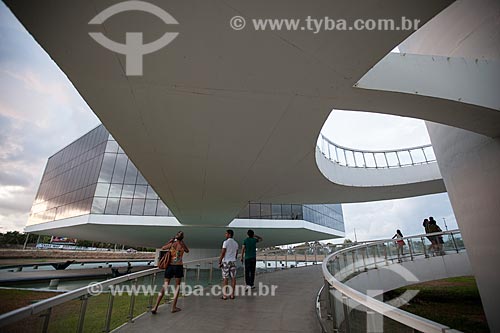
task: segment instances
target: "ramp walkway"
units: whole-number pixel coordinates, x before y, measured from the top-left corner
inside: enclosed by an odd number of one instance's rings
[[[223,300],[216,296],[190,296],[179,299],[178,305],[183,311],[171,314],[169,304],[162,305],[159,309],[157,314],[146,313],[132,323],[128,323],[120,328],[116,332],[159,332],[171,329],[176,332],[315,332],[319,332],[320,328],[315,311],[315,299],[318,289],[324,284],[320,265],[289,269],[256,276],[256,288],[252,292],[258,292],[258,283],[269,286],[274,285],[278,286],[275,292],[275,296],[240,296],[232,300]],[[238,284],[243,283],[243,279],[239,279]]]

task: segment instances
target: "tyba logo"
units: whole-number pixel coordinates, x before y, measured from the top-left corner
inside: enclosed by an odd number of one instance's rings
[[[104,47],[112,51],[126,55],[126,76],[139,76],[143,74],[143,55],[155,52],[166,46],[176,38],[179,33],[175,32],[167,32],[158,39],[148,44],[143,44],[143,32],[126,32],[126,40],[125,44],[118,43],[106,37],[103,33],[97,32],[90,32],[89,35],[97,42]],[[102,11],[91,20],[87,24],[101,24],[111,17],[119,13],[130,11],[141,11],[150,13],[158,17],[167,24],[179,24],[168,12],[155,5],[142,1],[126,1],[111,6]]]

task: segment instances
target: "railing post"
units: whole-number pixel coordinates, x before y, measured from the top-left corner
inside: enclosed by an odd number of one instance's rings
[[[368,270],[367,266],[366,259],[368,256],[368,246],[366,246],[365,249],[365,253],[362,253],[363,263],[364,267],[364,271],[367,271]]]
[[[428,256],[427,251],[425,243],[425,238],[423,237],[421,237],[422,244],[424,256],[425,258],[429,258],[429,254]]]
[[[109,298],[108,301],[108,306],[107,310],[105,326],[104,331],[106,333],[110,332],[110,327],[111,323],[113,306],[114,300],[114,295],[110,292]],[[151,296],[150,299],[151,301]]]
[[[157,273],[153,273],[151,277],[151,286],[152,290],[155,290],[156,286],[156,281]],[[154,295],[153,291],[149,297],[148,304],[148,310],[151,310],[152,308],[152,304]]]
[[[389,168],[390,167],[388,161],[387,156],[385,151],[384,154],[384,158],[386,162],[387,168]]]
[[[199,282],[200,278],[200,264],[195,265],[197,266],[197,282]]]
[[[323,291],[325,291],[326,289],[327,295],[326,294],[327,307],[326,305],[327,319],[328,319],[332,317],[331,300],[330,294],[329,292],[330,286],[327,280],[325,278],[324,280],[324,284]]]
[[[278,261],[277,256],[277,252],[275,252],[275,269],[276,271],[278,267],[277,264]]]
[[[414,162],[412,154],[410,149],[406,150],[408,151],[411,161],[411,165],[414,165]]]
[[[315,257],[314,262],[315,266],[317,263],[317,248],[315,245],[314,250],[314,259]]]
[[[387,247],[386,243],[383,243],[384,247],[384,253],[385,265],[387,266],[389,265],[388,260],[388,252],[387,254],[388,250],[387,252],[388,245]]]
[[[380,256],[379,251],[378,244],[375,245],[374,258],[374,265],[375,269],[378,268],[377,261],[377,260],[379,257]]]
[[[135,305],[135,292],[132,292],[130,302],[129,314],[128,319],[129,317],[129,322],[133,322],[133,317],[134,319],[133,313]],[[137,290],[136,288],[138,280],[137,279],[137,278],[133,280],[133,285],[134,287],[130,289],[133,291]]]
[[[267,257],[267,249],[266,249],[264,254],[265,260],[264,259],[265,263],[265,267],[266,273],[268,272],[268,268]]]
[[[413,247],[411,238],[406,239],[408,240],[408,244],[410,256],[410,260],[412,261],[414,260],[413,251]]]
[[[425,152],[425,148],[423,147],[421,148],[426,162],[427,164],[429,162]]]
[[[297,254],[297,250],[294,250],[294,255],[295,263],[295,267],[298,267]]]
[[[308,264],[307,259],[307,249],[304,253],[304,258],[305,266],[307,266],[307,262]]]
[[[288,248],[285,253],[285,268],[288,268],[288,262],[287,258],[288,254]]]
[[[50,320],[51,312],[52,312],[52,308],[49,308],[46,312],[46,313],[42,315],[44,318],[42,329],[42,333],[46,333],[48,332],[48,328]]]
[[[452,243],[453,242],[456,253],[459,253],[459,250],[455,240],[453,232],[450,233],[452,239]]]
[[[356,266],[355,262],[356,264],[355,252],[356,250],[352,251],[351,250],[352,258],[353,265],[352,272],[355,273],[356,271]]]
[[[346,296],[342,296],[342,300],[344,313],[344,318],[346,330],[347,333],[349,333],[351,332],[350,327],[349,312],[348,305],[348,297]]]
[[[391,244],[393,243],[389,242],[387,244],[389,245],[387,246],[389,251],[389,255],[391,259],[392,263],[393,261],[393,256],[391,248]]]
[[[78,324],[77,329],[77,333],[79,333],[83,332],[84,323],[85,319],[86,310],[88,301],[89,295],[85,295],[81,297],[81,302],[82,300],[81,306]]]
[[[212,285],[213,279],[213,271],[214,261],[211,261],[210,265],[209,278],[209,285]]]

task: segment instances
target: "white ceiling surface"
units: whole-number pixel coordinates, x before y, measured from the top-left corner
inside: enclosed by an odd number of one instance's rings
[[[500,113],[490,109],[441,99],[397,93],[353,88],[354,84],[374,65],[409,35],[408,31],[331,31],[314,34],[310,32],[256,32],[249,29],[234,31],[229,26],[229,19],[237,14],[249,18],[280,18],[331,17],[352,20],[359,18],[419,18],[425,23],[452,1],[439,0],[309,1],[297,0],[269,1],[151,1],[169,12],[180,24],[167,26],[160,20],[147,13],[135,12],[122,13],[107,20],[103,26],[91,27],[87,24],[97,13],[118,1],[59,1],[6,1],[14,13],[65,73],[80,93],[163,200],[183,224],[227,224],[248,201],[309,203],[356,202],[404,197],[445,191],[441,182],[379,187],[356,187],[333,184],[322,175],[316,166],[315,147],[320,130],[332,109],[361,110],[408,116],[449,124],[492,136],[500,134]],[[99,45],[87,33],[91,31],[101,31],[110,39],[123,43],[126,31],[143,31],[146,43],[157,39],[166,31],[180,32],[179,36],[168,46],[144,57],[144,76],[128,78],[124,73],[125,59]]]
[[[301,220],[263,220],[235,219],[229,226],[188,226],[182,225],[173,217],[162,217],[103,215],[95,215],[91,214],[72,218],[39,224],[27,227],[25,232],[33,232],[43,234],[44,230],[49,230],[51,235],[63,235],[70,238],[85,239],[110,243],[123,244],[131,246],[151,247],[155,248],[160,247],[164,244],[180,230],[184,232],[188,246],[200,249],[209,249],[220,248],[224,238],[225,230],[229,228],[233,229],[235,233],[235,238],[240,244],[246,236],[246,232],[250,228],[254,230],[256,234],[262,236],[264,239],[260,246],[265,247],[309,241],[317,241],[335,238],[344,237],[344,232],[325,227]]]

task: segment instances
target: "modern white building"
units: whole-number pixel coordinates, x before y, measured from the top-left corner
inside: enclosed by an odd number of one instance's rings
[[[247,203],[229,224],[212,226],[206,225],[199,226],[181,224],[148,183],[103,125],[100,125],[49,158],[32,209],[25,232],[69,236],[75,238],[139,246],[160,247],[181,229],[186,233],[186,241],[193,250],[188,257],[198,256],[217,255],[226,229],[230,228],[235,230],[235,239],[243,241],[249,228],[264,237],[263,246],[269,246],[344,237],[344,224],[341,204],[319,204],[313,205],[293,204]]]
[[[491,260],[500,256],[498,215],[500,204],[500,35],[498,31],[500,3],[494,0],[422,0],[288,1],[151,1],[141,10],[136,2],[127,2],[128,8],[109,7],[121,1],[96,2],[55,0],[45,1],[7,1],[7,5],[59,66],[181,224],[196,227],[225,227],[249,201],[269,204],[294,203],[344,203],[404,197],[447,190],[468,251],[491,330],[500,331],[500,319],[496,314],[500,285],[497,268]],[[426,120],[442,180],[428,169],[417,176],[406,167],[406,176],[414,178],[405,183],[402,170],[394,183],[389,170],[370,171],[353,169],[334,174],[328,172],[316,147],[321,128],[332,109],[385,113]],[[341,18],[350,24],[360,19],[419,20],[419,29],[353,29],[312,32],[305,26],[294,29],[257,29],[253,22],[265,18],[304,18]],[[125,58],[127,48],[118,44],[141,45],[143,38],[149,45]],[[151,41],[164,38],[170,42],[167,46],[138,58],[137,54],[152,51],[156,45]],[[95,33],[115,41],[115,52],[104,46]],[[229,24],[236,15],[246,19],[246,25],[235,28]],[[142,75],[128,71],[133,64],[141,66]],[[160,7],[159,18],[143,11]],[[389,54],[398,44],[403,54]]]

